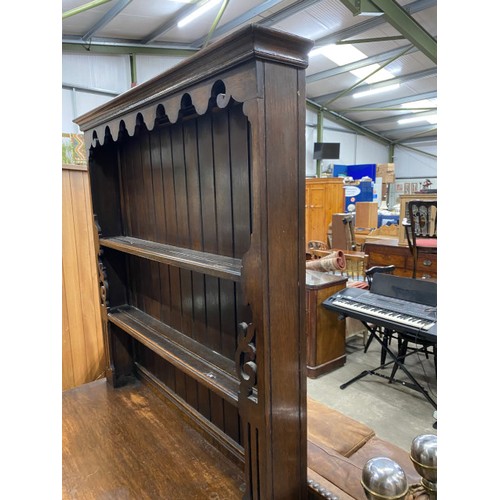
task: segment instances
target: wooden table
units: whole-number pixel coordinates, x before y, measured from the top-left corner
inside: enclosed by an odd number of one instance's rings
[[[307,377],[315,378],[344,365],[346,361],[345,344],[345,321],[339,320],[337,315],[332,313],[321,306],[324,300],[335,293],[345,288],[347,281],[346,277],[316,271],[306,270],[306,325],[307,347]]]
[[[400,276],[411,277],[413,269],[413,257],[407,245],[400,245],[397,238],[390,239],[384,238],[385,239],[366,240],[364,250],[368,257],[367,268],[375,266],[395,265],[396,269],[394,274]],[[437,254],[423,254],[419,256],[417,263],[417,278],[437,278]]]

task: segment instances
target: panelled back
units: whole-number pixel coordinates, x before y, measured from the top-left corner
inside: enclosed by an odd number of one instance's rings
[[[243,301],[240,284],[195,272],[182,269],[133,256],[128,256],[129,295],[128,303],[191,338],[206,345],[211,349],[233,360],[237,342],[237,325],[243,321],[249,322],[248,310]]]
[[[126,208],[123,223],[124,235],[222,255],[240,258],[248,250],[251,230],[249,128],[248,121],[242,111],[242,105],[233,105],[221,110],[216,108],[209,109],[205,115],[186,117],[173,124],[159,124],[150,132],[142,125],[137,125],[134,136],[122,141],[119,154],[121,177],[121,192]]]

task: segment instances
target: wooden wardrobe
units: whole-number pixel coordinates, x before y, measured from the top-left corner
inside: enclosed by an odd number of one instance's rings
[[[306,498],[306,387],[304,211],[305,70],[312,41],[251,25],[206,48],[175,67],[75,120],[85,133],[95,222],[98,283],[107,362],[107,382],[117,387],[138,378],[162,392],[209,437],[245,468],[246,499]]]
[[[344,207],[345,199],[343,178],[312,178],[306,180],[306,201],[305,205],[306,229],[306,244],[312,240],[327,242],[328,225],[332,222],[332,215],[336,213],[344,213]]]

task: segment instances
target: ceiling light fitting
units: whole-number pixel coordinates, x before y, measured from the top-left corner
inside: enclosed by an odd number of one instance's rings
[[[419,116],[408,118],[398,120],[397,124],[406,124],[418,122],[422,121],[426,121],[431,124],[433,124],[437,123],[437,115],[428,115],[426,116]]]
[[[351,96],[354,98],[358,98],[371,95],[389,91],[396,90],[401,85],[398,83],[365,91],[363,91],[356,93]]]
[[[219,4],[223,0],[210,0],[205,3],[193,12],[183,18],[177,23],[177,27],[182,28],[214,7]]]

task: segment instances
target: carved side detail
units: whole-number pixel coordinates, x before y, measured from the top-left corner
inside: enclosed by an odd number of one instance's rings
[[[98,288],[101,311],[101,321],[104,345],[106,364],[106,379],[115,387],[118,385],[116,380],[115,373],[114,363],[112,355],[111,342],[107,318],[107,309],[109,305],[108,296],[108,278],[106,270],[101,258],[103,250],[100,246],[99,240],[102,235],[102,231],[95,214],[94,215],[94,242],[97,264],[98,284]]]
[[[107,308],[109,304],[107,298],[109,286],[107,276],[106,268],[103,263],[101,258],[103,251],[99,244],[99,239],[102,235],[102,231],[97,219],[96,215],[94,214],[95,242],[95,246],[97,261],[98,280],[99,292],[100,303],[101,307]]]
[[[236,352],[235,359],[238,377],[240,381],[240,395],[248,397],[255,396],[255,391],[257,379],[256,349],[254,341],[255,333],[255,328],[252,323],[248,324],[242,321],[238,326],[239,330],[238,345]]]
[[[98,257],[98,269],[99,291],[100,301],[101,307],[108,307],[109,303],[107,299],[108,289],[108,285],[106,269],[100,257]]]

